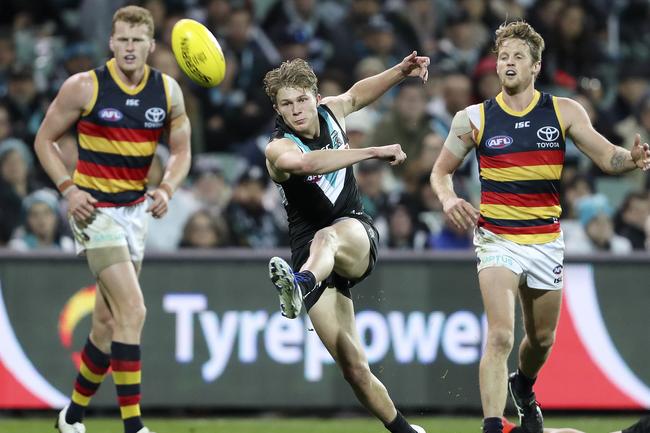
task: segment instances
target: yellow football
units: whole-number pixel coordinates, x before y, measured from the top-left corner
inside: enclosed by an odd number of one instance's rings
[[[204,87],[212,87],[220,84],[224,77],[226,69],[226,62],[220,45],[212,33],[203,24],[191,19],[181,19],[173,26],[171,38],[173,54],[182,70],[196,83]]]

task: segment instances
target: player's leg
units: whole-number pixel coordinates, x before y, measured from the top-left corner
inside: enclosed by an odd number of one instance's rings
[[[143,429],[140,411],[140,393],[141,371],[140,337],[146,313],[143,297],[138,281],[137,272],[127,247],[123,246],[110,249],[97,249],[86,251],[90,261],[101,262],[107,266],[98,266],[98,278],[101,282],[103,293],[112,313],[114,322],[113,329],[113,339],[111,345],[111,364],[113,379],[116,386],[121,415],[124,425],[125,433],[136,433]],[[106,256],[110,256],[110,260],[106,260]]]
[[[516,295],[520,277],[508,268],[502,267],[488,267],[480,270],[479,275],[479,283],[488,324],[487,339],[484,352],[480,362],[479,373],[480,392],[484,418],[484,424],[483,429],[486,433],[501,432],[503,427],[501,419],[504,411],[507,397],[507,360],[514,343],[514,315]]]
[[[414,433],[415,431],[397,411],[384,386],[371,372],[358,335],[355,324],[353,302],[334,288],[326,288],[317,302],[309,311],[309,315],[315,330],[326,348],[335,360],[345,379],[349,383],[360,402],[372,413],[383,422],[387,429],[395,433]]]
[[[520,298],[526,332],[519,349],[519,370],[527,377],[532,379],[536,378],[538,373],[548,357],[555,340],[556,331],[559,319],[562,296],[561,290],[544,290],[532,289],[523,285],[520,290]]]
[[[92,316],[92,328],[88,339],[81,353],[80,369],[75,382],[70,404],[62,412],[66,423],[59,423],[71,425],[82,422],[85,415],[85,410],[104,379],[110,365],[110,349],[112,337],[113,318],[99,287],[96,291],[94,308]]]
[[[304,298],[312,297],[318,299],[319,293],[312,293],[319,283],[326,279],[334,271],[344,278],[355,279],[361,278],[368,269],[371,257],[369,236],[376,236],[371,227],[365,225],[355,218],[346,218],[316,232],[309,248],[309,254],[299,272],[295,272],[285,261],[275,256],[270,260],[269,267],[270,278],[278,290],[283,315],[290,318],[295,318],[300,311]],[[306,298],[305,302],[310,303]]]

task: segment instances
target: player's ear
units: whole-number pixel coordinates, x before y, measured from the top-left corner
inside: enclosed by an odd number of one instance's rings
[[[114,53],[114,48],[113,37],[112,35],[109,39],[109,47],[110,51]]]
[[[539,73],[541,69],[541,61],[540,61],[533,63],[533,74],[535,77],[538,76]]]
[[[316,99],[317,105],[320,104],[320,103],[322,99],[322,95],[319,93],[316,94]]]
[[[281,114],[278,108],[277,104],[273,104],[273,108],[276,112],[277,114],[281,116]]]
[[[156,44],[155,39],[152,38],[151,41],[150,49],[149,50],[149,54],[153,53],[156,47]]]

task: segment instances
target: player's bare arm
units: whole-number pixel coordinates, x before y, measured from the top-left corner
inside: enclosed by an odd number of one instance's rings
[[[580,150],[590,158],[605,172],[611,174],[618,174],[630,171],[636,168],[646,170],[650,168],[650,152],[648,143],[641,143],[639,134],[637,134],[631,150],[614,145],[594,129],[586,112],[580,104],[568,98],[558,98],[559,108],[565,123],[566,132],[574,141]]]
[[[35,138],[35,150],[41,164],[50,178],[57,186],[69,203],[69,212],[77,221],[82,221],[92,216],[96,200],[88,193],[79,189],[73,185],[62,161],[56,141],[75,124],[85,110],[90,109],[95,97],[95,82],[90,72],[83,72],[72,76],[64,82],[56,97],[50,105]]]
[[[404,162],[406,156],[399,144],[359,149],[336,149],[318,150],[305,153],[301,152],[291,140],[282,138],[270,142],[267,147],[265,153],[270,171],[275,181],[285,181],[291,174],[300,175],[316,175],[329,173],[352,165],[361,161],[374,158],[388,161],[392,165],[398,165]]]
[[[188,174],[191,162],[191,146],[190,142],[191,130],[189,119],[186,114],[183,95],[179,85],[172,77],[164,76],[168,81],[171,101],[170,120],[167,126],[169,130],[169,139],[170,157],[166,167],[162,182],[159,187],[149,194],[154,199],[147,211],[152,213],[155,218],[160,218],[167,212],[168,203],[174,192],[181,184]]]
[[[474,146],[474,130],[464,109],[455,115],[452,121],[451,129],[440,154],[433,167],[430,179],[431,186],[443,205],[443,210],[453,223],[464,230],[476,224],[480,212],[464,199],[458,197],[453,188],[452,175],[462,163],[465,157]]]
[[[331,97],[323,98],[321,104],[327,104],[340,122],[345,116],[370,104],[376,100],[392,87],[408,77],[420,77],[425,83],[428,78],[428,67],[430,63],[429,57],[423,56],[417,56],[417,52],[413,51],[398,64],[379,74],[364,79],[356,83],[346,92],[340,95]]]

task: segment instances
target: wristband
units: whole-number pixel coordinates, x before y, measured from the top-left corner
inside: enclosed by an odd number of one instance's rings
[[[75,186],[71,179],[67,178],[57,183],[57,188],[62,195],[65,196],[69,191],[69,190]]]

